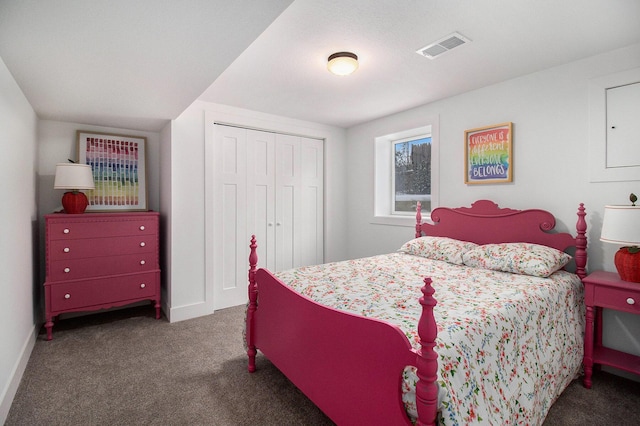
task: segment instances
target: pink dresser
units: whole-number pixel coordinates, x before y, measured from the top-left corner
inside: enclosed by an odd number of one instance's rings
[[[151,300],[155,308],[156,318],[160,318],[159,218],[158,212],[133,212],[129,213],[100,213],[68,214],[60,213],[45,215],[46,268],[45,291],[45,326],[47,330],[47,341],[52,339],[53,320],[60,314],[68,312],[91,311],[125,305],[144,300]]]

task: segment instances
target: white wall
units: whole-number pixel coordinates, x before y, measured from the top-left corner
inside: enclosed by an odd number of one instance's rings
[[[392,251],[413,236],[413,229],[370,224],[373,205],[373,158],[375,137],[424,124],[421,117],[438,115],[440,134],[440,183],[439,200],[441,206],[467,206],[477,199],[492,199],[503,207],[547,209],[556,215],[558,222],[555,229],[575,233],[576,213],[579,202],[584,202],[587,213],[589,253],[588,270],[616,271],[612,260],[618,246],[599,242],[604,205],[609,204],[625,204],[631,192],[640,193],[640,175],[635,181],[594,183],[589,182],[588,163],[589,118],[588,113],[588,88],[590,79],[640,66],[640,44],[529,75],[426,105],[348,129],[348,157],[350,166],[347,172],[348,191],[351,195],[348,206],[349,256],[353,258]],[[514,148],[514,180],[511,184],[464,185],[464,130],[508,121],[513,122]],[[626,333],[640,335],[640,322],[625,322],[625,330],[611,328],[609,336]],[[634,341],[626,349],[640,354],[640,342]]]
[[[171,269],[171,273],[167,280],[170,288],[171,310],[171,321],[178,321],[213,312],[212,280],[207,279],[207,247],[210,243],[207,231],[207,183],[212,178],[207,167],[207,131],[212,131],[213,121],[324,139],[325,169],[324,173],[325,179],[325,261],[344,259],[347,253],[346,226],[346,157],[345,130],[329,126],[215,104],[197,101],[172,122],[170,160],[162,159],[162,165],[171,169],[171,199],[167,216],[171,218],[170,228],[171,252],[167,254]],[[165,197],[166,187],[163,191],[163,206]]]
[[[439,116],[440,142],[440,206],[465,206],[478,199],[489,198],[504,206],[516,208],[545,208],[555,214],[559,222],[556,227],[564,231],[575,231],[577,205],[583,201],[587,210],[589,246],[589,268],[613,270],[612,257],[618,247],[600,244],[599,237],[604,205],[626,203],[630,192],[640,192],[640,175],[635,182],[589,183],[588,164],[588,81],[592,78],[640,66],[640,44],[505,82],[426,105],[348,129],[348,194],[360,194],[361,198],[349,197],[349,257],[356,257],[385,252],[397,248],[413,230],[371,224],[370,220],[373,202],[373,168],[374,138],[394,131],[420,126],[425,116]],[[514,146],[514,181],[508,184],[464,185],[464,130],[508,121],[513,122]]]
[[[82,130],[143,137],[147,138],[146,148],[147,162],[146,166],[147,176],[148,206],[150,210],[159,211],[160,203],[159,199],[160,171],[159,163],[160,153],[160,133],[138,131],[129,129],[113,128],[74,123],[46,120],[38,120],[38,127],[38,208],[40,216],[62,209],[61,200],[64,191],[53,189],[56,163],[65,163],[69,159],[78,161],[77,142],[77,131]]]
[[[4,422],[35,342],[37,319],[34,315],[34,295],[38,288],[36,269],[37,245],[36,170],[37,155],[36,148],[36,115],[2,60],[0,59],[0,134],[0,144],[2,151],[0,158],[0,192],[2,201],[0,205],[0,217],[3,223],[0,239],[0,263],[2,295],[0,299],[0,425]]]

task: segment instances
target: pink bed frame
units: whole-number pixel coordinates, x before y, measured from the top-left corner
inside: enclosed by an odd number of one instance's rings
[[[417,366],[419,381],[416,388],[418,425],[434,425],[437,417],[437,355],[434,349],[437,332],[433,309],[436,304],[430,278],[425,278],[421,296],[422,313],[418,326],[422,350],[414,351],[407,338],[398,327],[379,320],[358,316],[321,305],[291,290],[265,269],[257,269],[257,245],[254,235],[250,243],[249,296],[246,329],[250,373],[256,370],[255,358],[258,349],[336,424],[411,424],[401,400],[401,375],[405,365]],[[469,208],[435,208],[430,216],[434,224],[422,223],[420,205],[416,215],[416,235],[444,236],[477,243],[528,242],[549,246],[563,251],[574,246],[575,273],[584,279],[587,256],[585,209],[581,203],[577,211],[576,238],[568,233],[548,233],[555,228],[555,217],[547,211],[535,209],[521,210],[502,208],[489,200],[478,200]]]

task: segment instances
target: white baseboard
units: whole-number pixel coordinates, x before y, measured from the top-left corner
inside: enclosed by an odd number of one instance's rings
[[[202,302],[194,303],[194,304],[168,308],[165,306],[164,312],[170,323],[177,322],[203,316],[213,314],[214,310],[210,303]]]
[[[6,420],[14,398],[24,373],[36,341],[38,328],[34,326],[31,332],[27,337],[23,345],[20,357],[17,360],[10,374],[10,379],[0,395],[0,424],[4,424]]]

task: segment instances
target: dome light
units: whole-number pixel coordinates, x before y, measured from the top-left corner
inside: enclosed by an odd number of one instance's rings
[[[327,67],[329,71],[336,75],[343,76],[349,75],[355,71],[358,67],[358,56],[350,52],[339,52],[333,54],[328,57],[328,62]]]

